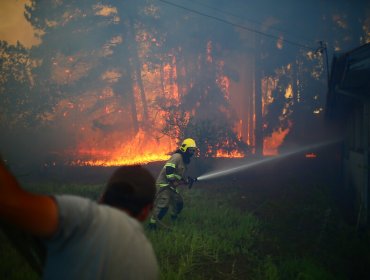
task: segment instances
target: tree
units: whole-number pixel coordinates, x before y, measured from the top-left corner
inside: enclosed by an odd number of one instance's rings
[[[100,103],[101,93],[109,88],[113,89],[114,94],[129,102],[120,106],[127,107],[127,103],[131,106],[132,125],[134,133],[138,130],[137,112],[133,87],[132,63],[129,58],[130,54],[127,39],[127,27],[124,22],[125,18],[115,6],[97,4],[93,1],[59,1],[47,6],[43,1],[34,0],[27,7],[27,17],[31,24],[43,31],[42,44],[33,50],[32,55],[41,61],[36,71],[40,80],[48,81],[42,88],[48,89],[53,86],[57,88],[58,100],[67,98],[77,105],[81,96],[88,92],[96,95],[96,104]],[[104,116],[97,120],[95,115],[94,123],[100,123],[104,126]]]
[[[19,126],[23,126],[27,127],[34,124],[40,112],[38,110],[41,104],[37,103],[41,100],[32,91],[33,82],[32,69],[32,62],[29,56],[29,51],[26,49],[19,43],[14,46],[10,45],[4,41],[0,41],[0,123],[8,128]]]

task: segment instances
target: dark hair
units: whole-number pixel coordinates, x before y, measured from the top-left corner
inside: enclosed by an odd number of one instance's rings
[[[155,180],[152,174],[146,169],[139,165],[132,165],[130,166],[124,166],[120,167],[113,173],[109,179],[101,200],[102,203],[115,207],[129,210],[133,216],[138,215],[143,208],[148,205],[153,203],[156,191]]]

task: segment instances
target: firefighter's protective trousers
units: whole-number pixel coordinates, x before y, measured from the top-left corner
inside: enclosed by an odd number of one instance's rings
[[[176,217],[180,213],[183,208],[183,199],[180,194],[176,188],[176,184],[184,180],[184,176],[187,169],[182,157],[182,155],[178,153],[174,153],[171,157],[166,163],[162,169],[157,179],[156,184],[158,189],[154,203],[154,207],[152,212],[152,216],[150,222],[154,224],[157,220],[161,220],[170,208],[172,217]],[[166,172],[167,166],[174,172],[170,173]]]
[[[166,213],[170,209],[171,216],[176,216],[182,211],[183,207],[183,199],[181,195],[179,194],[177,190],[171,187],[162,187],[157,193],[155,201],[155,203],[152,214],[152,218],[161,220]]]

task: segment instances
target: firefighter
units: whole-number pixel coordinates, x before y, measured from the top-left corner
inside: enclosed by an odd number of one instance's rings
[[[157,221],[161,220],[166,214],[170,207],[171,215],[171,220],[175,221],[183,208],[183,199],[177,188],[180,185],[190,184],[188,185],[191,186],[195,179],[185,176],[189,164],[192,156],[194,155],[197,149],[195,141],[189,137],[183,141],[181,145],[164,165],[156,181],[157,188],[157,192],[149,225],[150,229],[157,229]]]

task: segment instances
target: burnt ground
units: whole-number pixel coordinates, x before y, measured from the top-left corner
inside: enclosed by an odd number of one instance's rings
[[[368,229],[363,230],[356,226],[356,216],[351,205],[351,195],[343,190],[343,185],[340,164],[340,159],[334,151],[322,151],[317,153],[317,158],[306,158],[302,153],[282,159],[275,159],[269,162],[222,177],[197,182],[196,187],[206,191],[209,199],[215,196],[233,194],[233,205],[241,210],[253,213],[263,224],[255,250],[259,256],[271,256],[274,261],[283,263],[287,259],[295,259],[300,258],[313,260],[341,279],[370,279],[370,234]],[[81,183],[104,183],[114,167],[105,168],[101,167],[57,167],[40,170],[24,177],[25,179]],[[239,166],[245,164],[245,160],[231,159],[219,159],[207,160],[195,159],[191,165],[188,175],[199,176],[209,171],[220,170],[228,166]],[[147,167],[156,176],[164,163],[149,163]]]

